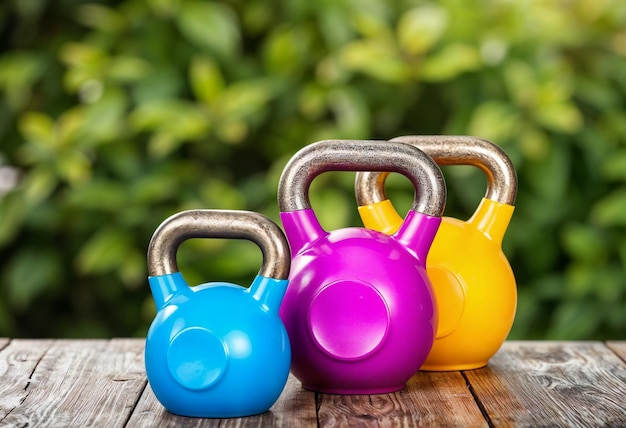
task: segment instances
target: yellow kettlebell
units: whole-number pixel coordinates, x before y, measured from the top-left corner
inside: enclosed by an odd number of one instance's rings
[[[487,176],[488,188],[477,209],[468,221],[464,221],[454,218],[444,217],[427,258],[427,271],[432,282],[439,311],[439,323],[433,347],[421,369],[433,371],[467,370],[484,367],[506,339],[514,321],[517,299],[516,281],[509,263],[501,248],[503,238],[513,213],[517,189],[517,176],[513,164],[503,150],[489,141],[469,136],[403,136],[392,140],[414,145],[430,156],[440,165],[471,165],[479,167]],[[366,228],[394,234],[403,221],[387,198],[384,187],[388,172],[359,172],[356,177],[355,190],[360,215]]]

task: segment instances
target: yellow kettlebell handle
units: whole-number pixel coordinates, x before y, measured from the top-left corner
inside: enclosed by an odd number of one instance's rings
[[[430,156],[438,165],[469,165],[479,167],[487,176],[487,188],[486,193],[478,208],[468,222],[474,225],[492,240],[501,243],[511,218],[517,193],[517,177],[515,169],[509,158],[501,148],[486,140],[469,136],[402,136],[392,140],[415,145]],[[403,220],[392,205],[385,192],[384,183],[389,173],[383,172],[358,172],[355,182],[355,191],[359,212],[366,227],[388,233],[394,233],[399,227]]]

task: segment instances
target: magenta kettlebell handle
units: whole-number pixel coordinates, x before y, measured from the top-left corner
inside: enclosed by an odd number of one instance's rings
[[[289,212],[310,209],[309,188],[314,178],[323,172],[332,171],[388,171],[401,173],[411,181],[415,189],[415,196],[411,210],[431,217],[441,217],[445,208],[446,196],[445,182],[440,169],[434,161],[422,151],[413,146],[395,141],[349,140],[326,140],[308,145],[295,154],[284,169],[279,181],[278,200],[280,212]]]
[[[487,187],[485,198],[494,201],[514,206],[517,192],[517,177],[515,169],[510,159],[500,147],[487,140],[471,136],[414,135],[398,137],[391,140],[406,143],[418,147],[440,165],[471,165],[481,169],[487,178]],[[388,199],[383,186],[389,172],[358,172],[355,181],[355,192],[359,206],[369,205]]]

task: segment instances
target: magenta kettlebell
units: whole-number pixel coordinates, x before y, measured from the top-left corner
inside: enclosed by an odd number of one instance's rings
[[[315,143],[300,149],[287,164],[280,178],[278,193],[280,216],[292,253],[290,280],[280,311],[280,316],[288,332],[292,346],[292,372],[306,389],[320,392],[342,394],[377,394],[400,390],[425,360],[433,344],[437,320],[431,285],[425,266],[427,254],[440,224],[446,197],[446,188],[440,169],[432,159],[415,147],[398,142],[340,140],[330,140]],[[328,232],[322,228],[311,206],[308,194],[311,182],[319,174],[328,171],[388,171],[399,172],[408,177],[419,192],[400,229],[393,235],[358,227],[344,228]]]

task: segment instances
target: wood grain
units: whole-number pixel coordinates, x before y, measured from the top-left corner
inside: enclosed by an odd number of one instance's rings
[[[17,409],[33,390],[33,382],[32,378],[33,372],[44,355],[53,342],[50,340],[45,341],[41,340],[14,340],[10,342],[3,339],[4,346],[0,353],[0,393],[0,425],[4,425],[4,420],[16,409]]]
[[[243,418],[216,419],[189,418],[171,414],[166,411],[156,398],[149,385],[145,390],[133,414],[128,422],[128,426],[137,427],[182,427],[186,428],[233,427],[292,427],[296,426],[300,428],[317,427],[315,400],[315,393],[303,390],[296,378],[290,375],[284,390],[279,398],[269,411],[262,414]]]
[[[609,341],[608,343],[607,341],[607,346],[617,354],[622,360],[626,361],[626,342],[622,341],[621,342],[615,341]]]
[[[26,396],[20,406],[13,409],[1,423],[11,426],[59,426],[68,427],[105,426],[110,427],[123,426],[129,417],[146,382],[141,359],[142,342],[135,340],[110,340],[58,340],[53,342],[35,367]],[[25,346],[22,341],[14,341],[8,349],[15,343]]]
[[[494,426],[518,426],[522,427],[539,426],[561,427],[582,426],[626,426],[626,364],[600,342],[507,342],[491,360],[487,368],[464,372],[474,392]]]
[[[169,414],[156,399],[146,380],[143,358],[144,339],[84,340],[15,340],[0,338],[0,426],[125,427],[318,427],[338,426],[377,427],[449,426],[466,427],[483,426],[560,427],[626,426],[626,342],[507,342],[484,369],[461,372],[419,372],[398,393],[367,396],[346,396],[319,394],[303,390],[298,380],[291,376],[280,398],[268,412],[253,417],[226,419],[186,418]]]
[[[395,393],[369,396],[363,395],[348,396],[319,394],[319,406],[318,415],[321,426],[399,427],[414,426],[486,427],[487,424],[471,394],[463,377],[457,372],[419,372],[409,380],[404,389]]]

